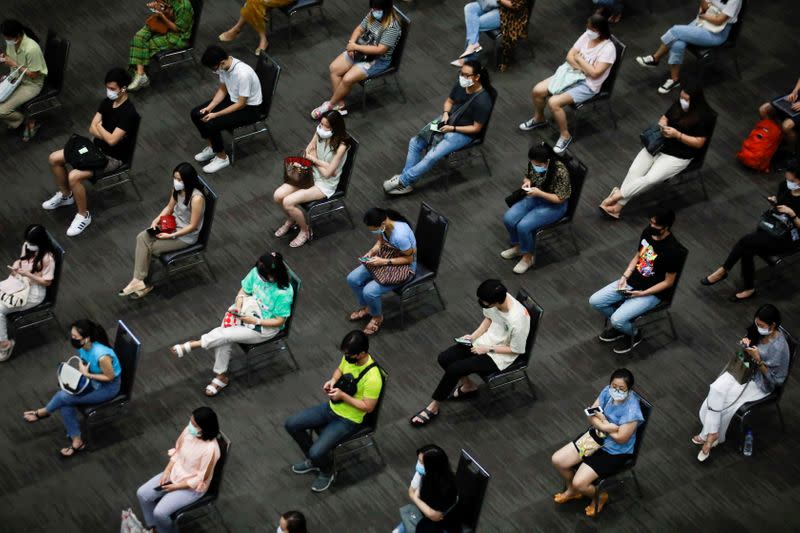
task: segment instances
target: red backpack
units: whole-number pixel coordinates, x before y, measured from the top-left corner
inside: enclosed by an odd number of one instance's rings
[[[768,119],[763,119],[758,122],[743,143],[741,148],[737,155],[738,160],[744,165],[752,169],[762,172],[769,172],[771,159],[781,144],[782,132],[780,126],[772,120]]]

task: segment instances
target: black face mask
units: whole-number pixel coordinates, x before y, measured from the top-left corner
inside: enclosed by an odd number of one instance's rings
[[[359,355],[358,354],[354,355],[344,354],[345,361],[351,364],[355,364],[357,363],[359,359]]]
[[[83,346],[83,339],[79,339],[71,338],[70,341],[71,345],[76,349],[81,349]]]
[[[649,226],[646,231],[647,231],[647,235],[651,237],[657,237],[661,236],[663,229],[658,229],[651,226]]]

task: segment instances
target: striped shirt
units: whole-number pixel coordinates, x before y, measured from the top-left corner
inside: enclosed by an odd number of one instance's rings
[[[372,40],[377,45],[386,45],[388,50],[380,59],[387,61],[391,60],[393,51],[398,42],[401,35],[401,26],[395,16],[389,26],[384,28],[380,22],[376,20],[368,13],[361,22],[359,26],[367,33],[371,34]]]

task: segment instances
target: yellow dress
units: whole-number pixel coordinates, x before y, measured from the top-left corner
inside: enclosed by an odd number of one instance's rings
[[[268,10],[277,7],[284,7],[293,3],[295,0],[247,0],[240,12],[243,20],[253,27],[256,32],[263,33],[266,31],[266,18],[268,15]]]

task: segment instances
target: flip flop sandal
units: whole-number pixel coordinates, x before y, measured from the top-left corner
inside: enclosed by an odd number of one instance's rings
[[[378,332],[381,326],[383,321],[377,322],[374,317],[365,327],[363,331],[367,336],[373,335]]]
[[[66,459],[72,457],[80,452],[84,451],[86,448],[86,442],[83,442],[80,446],[76,448],[72,444],[67,448],[61,449],[59,452],[61,458]],[[68,453],[64,453],[64,450],[72,450]]]
[[[365,309],[361,309],[359,310],[354,312],[350,314],[349,319],[351,321],[359,321],[369,316],[369,311]]]
[[[210,384],[206,386],[205,391],[206,396],[211,397],[218,395],[222,390],[228,386],[228,384],[215,377]]]
[[[128,296],[138,291],[144,289],[138,289],[137,287],[139,286],[129,287],[131,286],[126,286],[118,292],[119,297],[120,296]],[[145,290],[147,288],[146,284],[145,286]]]
[[[34,415],[35,416],[35,420],[29,420],[25,418],[26,421],[30,423],[38,422],[40,420],[47,418],[51,416],[51,413],[48,412],[44,415],[39,415],[38,411],[40,410],[37,409],[24,412],[23,415],[24,416],[30,413]]]
[[[705,444],[705,440],[701,439],[698,435],[696,435],[691,438],[692,443],[701,446]]]
[[[410,424],[415,427],[421,427],[426,425],[433,421],[437,417],[439,413],[435,413],[431,411],[427,408],[425,408],[413,416],[410,420]],[[417,422],[413,419],[418,418],[423,422]],[[426,416],[422,415],[428,415]]]
[[[565,492],[561,492],[554,495],[553,499],[556,504],[562,504],[566,503],[570,501],[582,499],[584,497],[581,493],[574,494],[570,496],[565,496]]]
[[[182,344],[175,344],[172,348],[177,356],[181,358],[186,354],[190,353],[192,350],[190,342],[186,342]]]
[[[585,508],[585,512],[586,516],[593,517],[600,513],[603,509],[608,500],[608,493],[603,492],[598,496],[597,508],[595,512],[595,503],[593,502]]]
[[[465,400],[477,395],[480,391],[477,389],[471,391],[463,392],[462,390],[462,386],[458,386],[451,394],[448,398],[448,400],[461,401]]]
[[[140,299],[144,297],[152,291],[154,287],[152,286],[147,286],[143,289],[138,291],[136,291],[131,295],[131,299]]]

